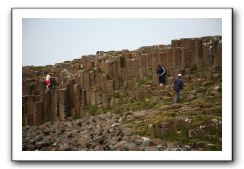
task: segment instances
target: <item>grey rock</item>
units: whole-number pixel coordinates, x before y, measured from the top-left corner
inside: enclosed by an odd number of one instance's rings
[[[59,151],[70,151],[71,150],[71,146],[68,144],[66,143],[59,146]]]
[[[178,109],[181,108],[181,104],[177,103],[170,106],[174,109]]]
[[[132,131],[134,131],[130,128],[124,128],[123,126],[122,131],[123,135],[126,136],[131,136],[132,135]]]
[[[35,144],[33,143],[40,141],[42,139],[41,136],[38,135],[34,138],[29,140],[30,145],[31,144]]]
[[[34,144],[25,144],[22,148],[23,151],[31,151],[35,150],[35,148]]]
[[[146,147],[145,150],[148,151],[157,151],[159,150],[155,147]]]
[[[206,95],[203,93],[196,93],[196,97],[198,98],[202,98]]]
[[[126,150],[129,151],[138,151],[139,150],[136,144],[132,143],[128,143],[126,146]]]
[[[43,147],[48,146],[53,143],[52,142],[50,139],[45,139],[43,140],[42,140],[38,142],[35,143],[35,147],[38,149],[42,148]]]
[[[167,110],[171,109],[171,106],[167,105],[164,105],[159,108],[161,110]]]
[[[87,147],[90,142],[90,139],[86,137],[80,137],[76,142],[79,146],[83,147]]]
[[[196,92],[199,93],[205,93],[206,92],[206,88],[204,87],[199,87]]]
[[[150,139],[146,137],[142,137],[142,141],[141,146],[148,147],[146,146],[150,146],[151,139],[150,141]]]
[[[184,146],[184,147],[186,151],[190,151],[191,150],[191,146],[187,145]]]
[[[191,101],[196,99],[196,96],[195,95],[190,93],[190,94],[187,95],[186,100],[187,101]]]
[[[126,150],[126,145],[129,144],[125,141],[121,141],[115,145],[114,146],[115,151],[116,150],[121,150],[119,151],[123,150]]]
[[[139,145],[143,142],[142,141],[141,139],[137,139],[133,142],[137,145]]]
[[[45,135],[49,135],[51,131],[49,128],[45,128],[43,131],[43,132]]]
[[[109,140],[105,140],[107,141],[109,145],[114,145],[118,143],[119,142],[113,139],[107,139]]]
[[[98,145],[92,150],[97,151],[103,151],[104,150],[102,146]]]
[[[105,138],[105,137],[106,136],[103,135],[99,136],[93,139],[93,141],[97,143],[101,143],[104,142]]]
[[[163,147],[163,145],[159,144],[158,145],[157,144],[155,148],[159,149],[160,151]]]
[[[215,85],[214,89],[213,87],[214,91],[218,92],[221,91],[221,87],[217,85],[216,87]]]
[[[150,143],[151,143],[151,145],[155,146],[164,144],[164,143],[161,139],[157,138],[153,139],[152,139]]]
[[[196,148],[206,148],[208,144],[208,142],[206,141],[197,141],[196,144]]]

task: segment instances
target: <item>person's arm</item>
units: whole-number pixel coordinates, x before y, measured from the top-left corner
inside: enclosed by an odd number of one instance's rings
[[[162,71],[161,76],[164,74],[165,74],[165,70],[164,67],[161,67],[163,72]]]
[[[202,44],[206,47],[210,46],[206,43],[204,43]]]
[[[174,88],[174,85],[175,81],[174,81],[171,86],[173,91]]]

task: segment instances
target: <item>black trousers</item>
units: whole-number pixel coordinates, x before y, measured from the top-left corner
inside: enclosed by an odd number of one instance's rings
[[[159,83],[163,83],[164,85],[165,81],[165,75],[161,75],[163,76],[159,76]]]

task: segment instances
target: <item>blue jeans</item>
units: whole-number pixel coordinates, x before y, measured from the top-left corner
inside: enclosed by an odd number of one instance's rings
[[[177,93],[176,94],[175,103],[178,103],[179,102],[180,90],[175,92]]]

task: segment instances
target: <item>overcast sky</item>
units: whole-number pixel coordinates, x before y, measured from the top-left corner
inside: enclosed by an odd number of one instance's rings
[[[77,58],[79,58],[84,55],[93,54],[100,50],[104,51],[125,49],[134,50],[140,47],[161,44],[170,44],[172,39],[188,38],[217,35],[222,35],[222,26],[221,19],[142,19],[65,19],[33,19],[25,18],[22,23],[22,41],[23,49],[22,62],[23,66],[31,65],[38,66],[43,66],[49,64],[53,64]]]

